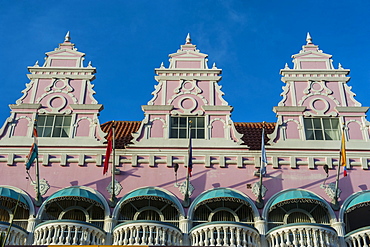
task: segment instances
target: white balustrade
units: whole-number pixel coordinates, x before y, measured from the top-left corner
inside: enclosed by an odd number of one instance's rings
[[[85,222],[79,221],[49,221],[37,226],[34,232],[34,245],[99,245],[104,244],[104,240],[106,235],[104,231],[93,225]]]
[[[354,231],[347,234],[345,238],[345,241],[349,247],[357,247],[370,246],[370,227],[365,227]]]
[[[339,247],[338,236],[335,230],[326,226],[317,224],[305,224],[307,223],[300,224],[296,223],[292,224],[278,227],[278,229],[268,232],[266,239],[269,247],[279,247],[283,246],[294,247]]]
[[[182,241],[182,234],[180,230],[175,227],[160,222],[134,221],[136,222],[125,223],[118,225],[113,231],[113,245],[153,245],[172,246],[176,246],[181,245]]]
[[[246,226],[241,224],[228,222],[229,223],[221,222],[214,222],[210,223],[206,223],[205,225],[200,225],[198,226],[190,232],[190,241],[192,246],[226,246],[249,247],[255,247],[260,246],[260,236],[257,230],[251,227]]]
[[[25,245],[26,243],[27,238],[28,234],[27,232],[21,229],[14,226],[10,229],[10,230],[6,243],[6,245]],[[0,222],[0,234],[4,234],[4,236],[6,235],[8,230],[9,224],[1,224]]]

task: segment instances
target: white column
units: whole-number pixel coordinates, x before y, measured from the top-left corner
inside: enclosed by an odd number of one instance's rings
[[[189,245],[190,245],[189,232],[192,225],[192,220],[183,218],[184,219],[180,219],[179,224],[180,231],[181,230],[184,234],[183,233],[182,245],[186,246]]]
[[[113,225],[117,224],[116,223],[116,220],[112,220],[114,219],[110,217],[106,217],[104,221],[104,226],[103,228],[106,233],[107,233],[105,237],[105,245],[112,245],[113,243],[113,238],[112,233]]]

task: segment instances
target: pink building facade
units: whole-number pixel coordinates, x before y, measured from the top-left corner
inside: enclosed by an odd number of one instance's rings
[[[356,100],[349,84],[349,69],[334,68],[331,56],[321,51],[308,34],[301,51],[293,56],[293,67],[286,66],[281,70],[283,89],[281,101],[273,109],[277,118],[276,123],[234,123],[231,117],[233,107],[228,104],[219,84],[222,70],[215,65],[208,67],[207,54],[201,53],[188,35],[178,51],[169,55],[171,62],[156,69],[154,88],[147,104],[142,106],[144,116],[142,121],[119,121],[100,124],[98,114],[104,107],[95,100],[93,86],[96,70],[91,64],[84,65],[84,53],[77,51],[68,34],[54,51],[46,53],[46,63],[29,67],[29,82],[22,92],[23,96],[10,106],[11,113],[0,130],[0,165],[2,169],[0,188],[0,231],[5,231],[12,224],[7,244],[12,245],[148,245],[219,246],[362,246],[370,244],[370,193],[368,182],[370,155],[370,124],[365,117],[368,107],[364,107]],[[107,132],[114,127],[116,148],[110,158],[108,175],[101,175],[106,158]],[[33,133],[34,126],[37,130],[38,162],[33,163],[25,180],[25,165],[30,148],[35,139]],[[343,177],[343,166],[337,178],[342,135],[346,146],[345,164],[348,176]],[[261,159],[266,148],[266,173],[260,177]],[[265,144],[261,145],[263,128]],[[189,176],[189,162],[192,168]]]

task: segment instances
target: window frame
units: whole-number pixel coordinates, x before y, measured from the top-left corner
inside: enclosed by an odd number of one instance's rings
[[[172,139],[188,139],[189,137],[189,129],[190,121],[192,121],[191,126],[191,137],[194,139],[204,139],[206,138],[205,133],[206,135],[206,127],[205,120],[206,120],[205,116],[170,116],[169,138]],[[176,122],[175,119],[179,119]]]
[[[305,135],[305,139],[309,141],[318,140],[320,141],[325,140],[325,141],[340,140],[340,122],[339,118],[330,118],[314,117],[310,118],[306,117],[308,118],[303,118],[304,124]]]
[[[53,138],[70,138],[71,134],[72,116],[70,115],[46,114],[48,115],[39,115],[38,118],[36,127],[38,135],[38,137]]]

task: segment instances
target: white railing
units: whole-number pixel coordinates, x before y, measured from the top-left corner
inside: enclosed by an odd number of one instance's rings
[[[257,230],[244,224],[237,223],[233,222],[212,222],[200,225],[191,230],[190,235],[190,242],[192,246],[222,246],[255,247],[260,246],[260,236]]]
[[[313,247],[338,247],[339,245],[337,232],[332,228],[325,225],[305,223],[295,223],[278,227],[278,229],[272,230],[267,234],[266,239],[269,247],[278,247],[282,246],[297,247],[304,247],[308,246]]]
[[[138,220],[133,222],[132,221],[121,224],[115,227],[113,231],[113,245],[148,245],[177,246],[182,244],[182,235],[181,231],[177,228],[173,226],[157,221],[151,221],[153,222]]]
[[[6,245],[24,245],[26,244],[27,236],[28,236],[27,232],[14,226],[10,229],[9,235],[5,244]],[[4,236],[6,235],[10,224],[2,222],[0,224],[0,234],[4,234]]]
[[[370,227],[365,227],[361,228],[352,232],[348,233],[345,238],[345,241],[349,247],[357,247],[370,246]]]
[[[99,245],[104,244],[104,240],[106,235],[104,231],[97,227],[91,224],[82,221],[64,220],[58,220],[54,221],[48,221],[37,226],[34,232],[34,245]]]

